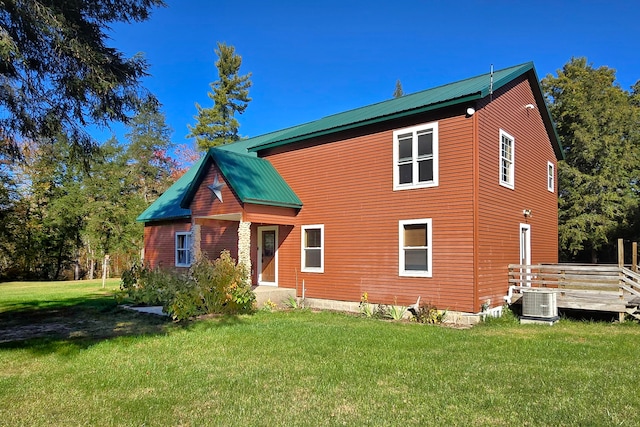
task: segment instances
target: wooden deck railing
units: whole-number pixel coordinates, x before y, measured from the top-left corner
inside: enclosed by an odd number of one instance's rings
[[[640,301],[640,274],[622,266],[614,265],[558,264],[521,265],[512,263],[509,267],[509,281],[510,289],[509,296],[515,300],[519,298],[518,294],[512,295],[513,291],[517,292],[532,287],[537,287],[553,289],[558,293],[558,307],[575,309],[609,311],[636,315]]]

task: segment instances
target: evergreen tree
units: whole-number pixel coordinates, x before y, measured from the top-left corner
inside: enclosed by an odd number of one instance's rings
[[[0,103],[3,113],[0,119],[0,158],[14,158],[19,155],[17,141],[24,138],[36,141],[42,138],[56,138],[66,134],[66,143],[73,145],[77,151],[86,152],[92,148],[91,138],[83,129],[86,124],[107,125],[112,121],[128,121],[130,111],[138,109],[141,97],[140,78],[146,75],[147,64],[141,56],[127,58],[119,51],[106,45],[111,24],[118,22],[146,21],[152,7],[165,5],[162,0],[61,0],[53,1],[31,0],[3,0],[0,4],[0,76],[2,80]]]
[[[129,142],[126,152],[130,174],[134,179],[134,192],[142,197],[145,203],[149,205],[170,186],[173,172],[177,166],[175,161],[166,154],[175,146],[171,140],[172,130],[166,123],[165,116],[158,108],[157,104],[150,99],[149,102],[145,103],[129,125],[129,131],[126,135]]]
[[[239,122],[235,117],[235,113],[242,114],[251,100],[248,96],[248,90],[252,84],[250,80],[251,72],[240,77],[239,72],[243,58],[236,54],[234,47],[218,42],[216,52],[218,59],[215,64],[218,71],[219,80],[210,84],[211,90],[208,95],[215,105],[206,109],[196,103],[198,114],[194,118],[198,121],[194,126],[187,125],[190,131],[188,137],[196,137],[198,149],[204,151],[211,147],[234,142],[240,140],[239,129]]]
[[[572,58],[558,73],[557,77],[549,75],[541,81],[550,107],[550,111],[557,125],[557,131],[565,151],[566,161],[559,163],[559,237],[564,259],[581,259],[596,262],[608,253],[618,237],[623,237],[630,232],[634,214],[639,207],[638,190],[638,178],[640,171],[640,141],[637,128],[640,122],[639,107],[633,103],[634,94],[621,89],[615,82],[615,70],[607,67],[595,68],[583,58]]]
[[[14,270],[19,278],[26,278],[54,280],[60,278],[63,270],[67,269],[76,258],[77,252],[81,244],[80,233],[84,225],[85,207],[81,181],[84,173],[83,164],[71,155],[69,145],[64,136],[58,138],[22,144],[22,152],[23,162],[17,165],[12,174],[19,182],[17,191],[19,196],[13,203],[7,223],[11,227],[9,239],[14,242],[11,265],[6,267]]]
[[[404,94],[401,82],[399,81],[401,80],[397,80],[396,83],[393,95],[394,98],[398,98],[403,96]]]

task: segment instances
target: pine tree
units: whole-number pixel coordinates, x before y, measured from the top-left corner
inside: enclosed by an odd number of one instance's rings
[[[65,136],[66,142],[81,152],[88,153],[93,146],[91,138],[84,129],[85,125],[107,126],[113,121],[126,122],[140,104],[142,88],[139,80],[146,75],[147,63],[139,54],[128,59],[122,52],[106,45],[111,24],[122,22],[137,22],[147,20],[153,6],[164,6],[163,0],[124,0],[114,1],[92,0],[62,0],[52,1],[30,0],[5,0],[0,3],[0,77],[2,81],[0,128],[0,158],[16,159],[19,155],[18,141],[24,138],[35,140]]]
[[[552,115],[557,125],[557,131],[565,151],[566,161],[559,164],[559,229],[560,247],[565,251],[563,258],[596,261],[605,256],[618,237],[625,237],[630,231],[634,215],[639,207],[638,178],[640,171],[640,141],[636,127],[640,120],[640,110],[634,103],[634,96],[615,83],[615,70],[607,67],[595,68],[583,58],[573,58],[559,71],[557,77],[548,75],[542,82]]]
[[[396,82],[395,89],[393,95],[394,98],[398,98],[403,96],[404,94],[403,90],[402,85],[399,79]]]
[[[167,154],[174,146],[171,140],[172,129],[166,123],[165,115],[160,111],[158,106],[153,100],[149,100],[141,109],[131,121],[126,137],[129,141],[126,153],[130,175],[135,179],[134,191],[142,197],[147,205],[152,202],[170,186],[173,170],[177,167],[176,162]]]
[[[248,96],[249,87],[253,84],[250,80],[251,72],[240,77],[239,72],[242,61],[241,56],[237,55],[234,47],[218,42],[216,52],[218,59],[215,64],[218,71],[219,79],[209,85],[212,91],[208,93],[208,97],[213,101],[214,105],[206,109],[195,103],[198,113],[195,117],[197,123],[193,126],[188,126],[190,133],[187,137],[196,137],[198,149],[204,151],[211,147],[234,142],[240,140],[239,129],[239,122],[235,117],[235,113],[242,114],[251,100]]]

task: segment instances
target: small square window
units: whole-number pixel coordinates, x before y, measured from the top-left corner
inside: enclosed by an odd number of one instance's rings
[[[178,267],[189,267],[191,264],[191,232],[176,232],[175,237],[175,265]]]
[[[322,273],[324,270],[324,225],[310,225],[308,226],[302,226],[301,245],[301,271],[306,272],[317,272]]]
[[[553,163],[552,162],[548,162],[547,169],[547,179],[548,191],[553,192],[555,192],[555,168]]]
[[[416,220],[407,220],[399,222],[399,276],[431,277],[432,273],[431,262],[432,258],[431,237],[431,219],[420,219]]]

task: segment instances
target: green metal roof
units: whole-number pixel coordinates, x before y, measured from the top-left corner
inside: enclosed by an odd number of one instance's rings
[[[144,222],[188,217],[192,214],[188,207],[212,160],[217,164],[232,189],[242,202],[284,207],[301,208],[302,202],[275,169],[267,160],[257,157],[258,151],[371,124],[481,99],[522,75],[527,73],[546,128],[558,159],[564,159],[564,153],[547,106],[532,61],[523,64],[495,71],[492,80],[489,73],[397,98],[333,115],[311,122],[210,149],[197,163],[146,210],[136,220]]]
[[[281,207],[302,208],[302,202],[268,160],[245,154],[236,153],[220,147],[210,149],[205,157],[210,160],[202,162],[181,203],[182,207],[188,207],[212,161],[218,166],[229,185],[241,202]]]
[[[167,220],[182,218],[189,218],[191,214],[189,207],[190,203],[212,162],[218,166],[232,190],[243,203],[247,203],[281,207],[298,208],[303,206],[301,201],[268,160],[259,158],[254,154],[241,154],[242,150],[246,150],[242,140],[237,143],[210,149],[205,156],[200,159],[177,181],[137,218],[137,221],[144,222]],[[238,152],[230,150],[231,145],[236,145]]]
[[[137,221],[144,222],[185,218],[189,218],[191,214],[190,209],[181,207],[181,202],[185,194],[195,177],[197,172],[206,158],[203,156],[181,177],[152,204],[138,216]]]
[[[531,72],[537,87],[536,94],[539,102],[545,105],[545,109],[541,111],[545,124],[555,146],[558,158],[563,158],[563,154],[552,122],[545,104],[532,61],[523,64],[496,71],[492,75],[489,73],[378,103],[333,115],[302,125],[256,138],[247,141],[245,147],[251,152],[280,146],[319,136],[432,110],[484,98],[489,95],[491,90],[495,91],[527,72]]]

